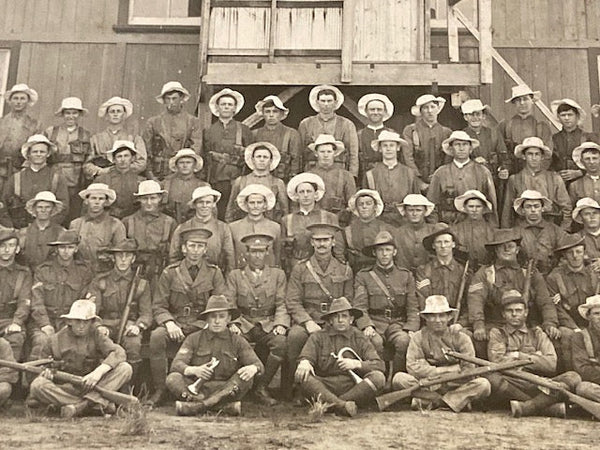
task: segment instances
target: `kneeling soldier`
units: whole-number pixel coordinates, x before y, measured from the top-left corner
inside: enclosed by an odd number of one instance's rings
[[[43,351],[42,358],[50,357],[62,361],[61,369],[72,374],[83,376],[84,387],[77,387],[70,384],[57,385],[52,380],[52,373],[48,370],[44,372],[31,383],[28,404],[36,401],[42,404],[61,406],[61,417],[68,418],[82,415],[90,408],[99,409],[105,413],[114,413],[116,409],[114,404],[110,402],[99,393],[91,390],[97,385],[111,391],[118,390],[131,379],[132,371],[131,366],[127,363],[125,350],[111,340],[97,329],[97,317],[95,304],[88,300],[78,300],[72,304],[69,314],[60,316],[67,320],[68,326],[53,335]]]
[[[394,390],[401,390],[417,385],[420,380],[460,372],[474,366],[470,363],[453,361],[445,358],[445,351],[449,350],[465,354],[469,356],[476,356],[472,341],[466,334],[452,329],[448,326],[457,310],[450,307],[447,298],[441,295],[434,295],[427,298],[425,302],[425,309],[420,312],[427,326],[414,334],[408,347],[407,358],[407,367],[408,373],[399,372],[394,377],[392,383]],[[414,393],[412,407],[416,408],[426,406],[432,409],[446,406],[451,408],[454,412],[460,412],[473,401],[485,398],[490,395],[491,389],[489,381],[481,376],[470,380],[464,380],[442,383],[432,391],[418,390]]]
[[[410,339],[409,333],[419,330],[418,304],[415,292],[415,282],[413,276],[409,270],[397,267],[393,262],[397,252],[396,244],[391,234],[385,230],[378,233],[373,244],[363,250],[364,254],[374,255],[376,259],[376,264],[370,268],[363,269],[355,277],[355,306],[363,311],[363,316],[357,320],[357,326],[372,343],[382,358],[384,354],[384,348],[393,351],[393,371],[406,371],[406,353]]]
[[[267,391],[268,386],[281,364],[287,353],[286,333],[290,325],[290,318],[285,303],[286,278],[283,270],[273,267],[265,266],[265,259],[273,239],[270,235],[252,234],[241,238],[247,249],[246,259],[248,264],[244,269],[234,269],[227,278],[227,284],[230,297],[242,315],[230,324],[229,329],[236,334],[242,334],[249,342],[253,342],[267,350],[268,356],[265,363],[265,372],[257,381],[255,388],[255,397],[262,403],[271,407],[278,402]]]
[[[250,389],[255,376],[264,373],[264,367],[246,340],[228,330],[228,326],[232,318],[237,318],[239,313],[228,302],[224,295],[214,295],[209,298],[206,308],[199,317],[206,320],[207,327],[188,336],[174,358],[167,381],[168,389],[179,399],[185,400],[176,402],[176,410],[178,415],[186,416],[200,414],[210,410],[222,409],[232,415],[241,415],[241,400]]]
[[[373,346],[361,331],[352,326],[353,321],[361,317],[363,313],[352,306],[344,296],[333,300],[327,313],[321,315],[321,320],[326,321],[328,326],[309,337],[299,357],[295,376],[307,396],[319,399],[331,405],[336,414],[353,417],[357,412],[357,405],[366,406],[385,385],[384,364]]]

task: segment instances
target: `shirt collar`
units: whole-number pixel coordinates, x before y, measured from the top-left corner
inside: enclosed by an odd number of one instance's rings
[[[372,129],[370,130],[376,131],[380,130],[384,128],[384,126],[385,125],[381,124],[377,126],[374,126],[369,124],[368,126],[367,124],[367,128]]]
[[[517,333],[515,332],[519,332],[523,334],[528,334],[529,330],[525,324],[519,328],[515,328],[510,325],[506,324],[505,323],[504,328],[510,335]]]
[[[92,222],[99,223],[101,222],[109,215],[107,210],[105,210],[97,216],[93,217],[91,217],[88,213],[83,219],[87,222]]]
[[[328,324],[326,329],[329,336],[333,336],[337,335],[346,337],[350,337],[352,331],[350,327],[347,331],[339,331],[335,330],[332,326]]]
[[[383,165],[387,167],[390,170],[394,169],[399,164],[397,159],[393,165],[391,165],[384,161],[382,161]]]
[[[496,260],[494,263],[494,267],[498,268],[496,269],[503,268],[511,268],[516,269],[520,268],[520,267],[517,261],[500,261]]]
[[[469,158],[468,160],[462,163],[457,161],[458,160],[453,160],[453,163],[460,169],[464,168],[465,166],[471,162],[471,161]]]
[[[224,330],[223,332],[215,333],[211,331],[207,328],[205,331],[208,339],[211,340],[216,339],[220,339],[225,340],[228,338],[229,332],[228,330]]]

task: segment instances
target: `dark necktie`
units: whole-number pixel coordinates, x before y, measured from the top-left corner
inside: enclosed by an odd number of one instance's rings
[[[197,265],[193,265],[188,268],[188,271],[193,281],[194,280],[195,280],[197,276],[199,271],[199,267]]]

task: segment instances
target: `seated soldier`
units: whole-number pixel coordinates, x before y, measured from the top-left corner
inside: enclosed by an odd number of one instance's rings
[[[577,233],[584,238],[585,246],[585,259],[591,266],[595,272],[600,272],[600,204],[591,198],[587,197],[578,201],[573,211],[572,216],[574,221],[584,227]]]
[[[204,328],[189,335],[182,344],[173,361],[167,381],[168,390],[176,396],[176,414],[182,416],[190,416],[204,413],[208,410],[223,410],[232,415],[241,415],[241,400],[251,388],[255,377],[264,373],[264,366],[245,339],[229,330],[228,326],[231,320],[238,317],[238,311],[229,304],[226,297],[222,295],[214,295],[209,298],[205,309],[198,317],[208,324]],[[194,383],[195,393],[189,387]]]
[[[148,405],[156,405],[160,402],[165,392],[165,381],[167,374],[167,356],[175,354],[186,336],[204,327],[205,323],[201,316],[210,295],[224,295],[227,291],[221,270],[216,266],[205,261],[205,257],[211,232],[202,228],[190,228],[181,233],[181,250],[185,259],[166,267],[163,271],[153,292],[153,301],[152,305],[154,320],[158,326],[152,331],[150,339],[150,364],[154,393],[148,400]]]
[[[449,325],[453,319],[456,309],[450,307],[446,298],[441,295],[434,295],[426,298],[425,307],[420,313],[427,325],[413,335],[407,350],[407,373],[402,372],[396,373],[391,383],[395,391],[409,388],[418,384],[420,380],[456,373],[460,373],[464,369],[469,369],[473,367],[472,363],[452,361],[446,358],[445,351],[450,350],[470,356],[474,356],[475,352],[471,339],[464,333],[457,331],[452,331]],[[434,409],[447,406],[455,412],[460,412],[473,401],[483,399],[489,396],[491,389],[489,381],[481,376],[473,379],[443,383],[425,392],[414,391],[412,405],[413,409],[424,408]]]
[[[4,367],[0,367],[0,408],[4,407],[7,403],[12,393],[12,385],[16,385],[19,380],[19,374],[16,370]],[[6,339],[0,337],[0,359],[11,361],[15,361],[10,344]]]
[[[245,150],[244,156],[246,164],[252,171],[252,173],[238,177],[232,183],[231,193],[225,215],[225,222],[230,223],[243,218],[244,216],[244,210],[237,205],[237,197],[248,185],[262,185],[272,191],[276,200],[274,207],[265,214],[269,219],[279,222],[282,216],[286,215],[289,211],[288,200],[286,193],[286,187],[284,181],[271,174],[278,166],[281,160],[281,156],[278,149],[272,144],[268,142],[258,142],[248,146]]]
[[[577,307],[578,312],[584,320],[588,322],[587,326],[581,328],[580,332],[574,334],[572,341],[572,358],[573,370],[578,373],[583,381],[577,386],[576,393],[594,401],[600,402],[600,365],[599,361],[600,357],[600,295],[594,295],[587,298],[585,303]]]
[[[492,212],[493,206],[482,193],[476,190],[469,190],[454,199],[454,205],[457,211],[464,213],[465,217],[451,227],[458,241],[464,249],[468,252],[470,263],[475,270],[482,264],[486,262],[487,254],[485,243],[492,238],[495,227],[489,220],[489,216]]]
[[[361,189],[352,196],[348,203],[348,207],[355,217],[349,225],[343,229],[343,233],[345,240],[345,245],[348,257],[347,260],[355,274],[361,269],[372,265],[374,261],[372,257],[363,253],[363,249],[374,241],[376,236],[382,231],[387,231],[392,232],[393,227],[379,219],[384,209],[382,200],[378,192],[374,190],[366,189]]]
[[[383,388],[385,383],[384,364],[373,346],[362,332],[352,325],[355,320],[361,317],[362,312],[352,306],[344,296],[332,301],[327,312],[321,315],[321,320],[327,322],[327,326],[309,337],[298,359],[298,364],[295,376],[306,396],[316,399],[320,399],[332,408],[336,414],[347,416],[356,416],[358,406],[367,406]]]
[[[557,355],[549,338],[539,327],[529,328],[526,324],[527,320],[528,308],[519,290],[510,289],[502,294],[502,314],[505,321],[504,325],[490,330],[488,349],[488,358],[493,363],[501,363],[516,360],[525,359],[533,362],[524,369],[540,376],[552,376],[556,375]],[[539,413],[561,417],[565,417],[566,413],[565,403],[561,403],[560,394],[550,392],[550,394],[541,392],[537,385],[499,373],[492,373],[487,376],[491,383],[494,397],[503,401],[510,401],[511,412],[514,417],[528,416]],[[552,379],[573,392],[576,386],[581,382],[581,378],[574,372],[566,372]]]
[[[585,171],[585,175],[574,180],[568,187],[570,197],[573,204],[576,204],[580,199],[588,197],[598,201],[600,200],[600,145],[593,142],[585,142],[574,149],[572,153],[572,158],[575,163],[581,170],[577,171],[573,171],[565,170],[565,172],[578,172]]]
[[[97,306],[97,313],[102,320],[101,331],[117,343],[123,346],[127,354],[127,360],[133,368],[134,381],[141,361],[142,332],[150,327],[152,323],[152,302],[149,284],[145,279],[136,278],[132,266],[136,260],[137,245],[134,239],[126,239],[107,249],[114,263],[113,270],[96,275],[88,288],[88,298],[94,298]],[[131,289],[134,289],[128,317],[123,333],[119,340],[119,328]]]
[[[247,264],[245,268],[232,270],[227,278],[228,294],[240,312],[240,317],[231,322],[228,329],[236,334],[240,334],[250,342],[255,342],[258,350],[266,350],[265,372],[258,378],[254,391],[256,399],[267,406],[272,406],[278,403],[267,390],[268,386],[287,354],[287,345],[286,336],[287,330],[290,326],[290,318],[285,304],[286,292],[286,278],[283,270],[266,264],[266,258],[269,246],[273,244],[273,239],[270,235],[258,234],[251,234],[242,238],[242,242],[247,248]]]
[[[397,252],[396,244],[391,234],[386,231],[382,231],[377,234],[372,245],[365,247],[363,251],[371,256],[375,256],[375,264],[371,267],[363,269],[356,274],[354,287],[355,291],[354,305],[362,311],[363,315],[356,321],[356,325],[372,343],[382,359],[391,352],[393,364],[392,372],[406,371],[406,353],[411,334],[419,329],[418,304],[415,291],[415,283],[412,273],[407,269],[399,267],[394,264],[394,257]]]
[[[560,346],[556,346],[557,353],[559,358],[559,369],[572,370],[571,357],[571,342],[575,333],[585,327],[586,321],[576,312],[579,305],[584,304],[587,298],[594,295],[600,287],[598,275],[590,267],[585,265],[585,243],[583,238],[577,234],[568,235],[560,242],[555,252],[558,264],[546,278],[548,290],[556,307],[558,316],[560,336]]]
[[[185,148],[180,150],[173,156],[169,160],[169,168],[172,173],[165,178],[161,184],[165,191],[162,200],[165,214],[169,215],[175,219],[178,225],[193,217],[194,210],[188,207],[188,201],[192,198],[192,194],[195,189],[202,186],[210,186],[207,182],[198,178],[195,174],[201,171],[204,165],[203,158],[196,154],[194,150],[189,148]]]
[[[96,385],[109,390],[117,391],[131,379],[132,371],[131,367],[126,361],[125,349],[113,342],[97,328],[99,318],[96,314],[95,304],[88,300],[77,300],[72,305],[69,313],[61,316],[67,321],[67,326],[55,334],[47,344],[42,353],[42,357],[62,361],[60,370],[83,377],[84,386],[74,386],[70,384],[59,385],[53,382],[51,369],[44,371],[31,383],[28,404],[36,402],[45,405],[61,406],[61,417],[70,418],[83,415],[90,409],[96,409],[109,414],[116,412],[116,407],[98,392],[92,390]]]

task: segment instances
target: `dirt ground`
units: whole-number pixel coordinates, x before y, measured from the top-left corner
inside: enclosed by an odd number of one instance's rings
[[[327,415],[316,423],[310,423],[306,408],[294,408],[289,405],[265,408],[244,402],[243,417],[235,418],[221,416],[177,417],[172,406],[165,406],[147,413],[149,433],[139,436],[123,435],[124,419],[114,416],[109,418],[97,417],[63,420],[54,415],[27,412],[21,404],[15,404],[7,411],[0,413],[0,448],[63,449],[69,448],[88,449],[118,448],[123,449],[213,449],[217,450],[242,449],[437,449],[570,449],[599,448],[598,423],[584,417],[565,420],[541,417],[518,419],[509,418],[504,411],[463,413],[457,414],[447,411],[416,412],[405,410],[381,413],[373,412],[362,413],[351,419]]]

